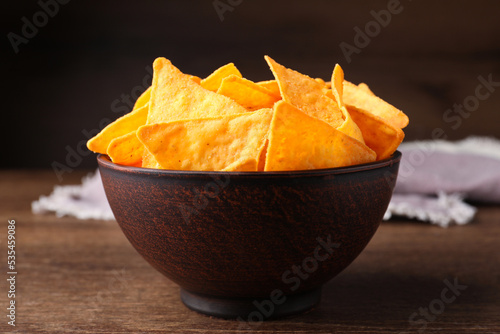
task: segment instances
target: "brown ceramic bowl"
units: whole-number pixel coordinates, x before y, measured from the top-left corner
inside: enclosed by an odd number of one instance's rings
[[[391,197],[402,153],[396,152],[393,156],[383,161],[347,167],[317,170],[282,172],[210,172],[159,170],[116,165],[103,155],[98,156],[99,167],[107,197],[116,219],[131,244],[152,266],[181,287],[181,299],[188,308],[218,317],[258,321],[302,312],[309,309],[319,302],[321,287],[350,264],[363,250],[378,228]]]

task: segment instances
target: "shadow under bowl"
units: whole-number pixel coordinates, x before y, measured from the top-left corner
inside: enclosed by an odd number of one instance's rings
[[[210,172],[161,170],[123,166],[112,163],[106,155],[98,155],[98,163],[105,191],[116,220],[133,247],[156,269],[181,287],[181,298],[186,307],[205,314],[224,318],[257,319],[262,320],[300,313],[310,309],[319,302],[323,285],[348,266],[366,246],[376,231],[388,206],[396,180],[401,154],[397,150],[389,159],[371,163],[346,167],[316,170],[281,172]]]

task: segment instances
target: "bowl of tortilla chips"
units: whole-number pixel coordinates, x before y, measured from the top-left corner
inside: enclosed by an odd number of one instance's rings
[[[401,155],[396,149],[404,138],[403,129],[409,121],[405,114],[378,97],[364,84],[356,85],[345,81],[342,69],[336,64],[330,82],[312,78],[283,66],[266,56],[266,60],[274,76],[273,80],[254,82],[244,78],[233,63],[222,66],[204,79],[183,73],[165,58],[157,58],[153,65],[153,84],[137,100],[132,111],[113,122],[88,142],[89,150],[99,153],[98,164],[108,200],[118,223],[133,247],[156,269],[181,287],[181,298],[186,306],[201,313],[224,318],[235,318],[246,321],[259,321],[304,312],[319,302],[322,286],[350,264],[361,252],[377,230],[390,200],[397,175]]]

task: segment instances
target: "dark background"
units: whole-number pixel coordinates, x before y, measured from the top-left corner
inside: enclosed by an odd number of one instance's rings
[[[374,19],[370,12],[386,9],[389,1],[270,1],[232,0],[232,11],[226,11],[222,22],[212,1],[85,1],[73,0],[59,6],[58,13],[51,17],[26,44],[20,44],[17,55],[8,39],[9,31],[22,36],[23,16],[33,23],[33,15],[42,10],[38,1],[8,1],[2,3],[2,49],[0,66],[2,70],[2,155],[0,168],[48,168],[65,166],[64,173],[74,169],[96,167],[95,155],[83,149],[84,131],[93,132],[108,119],[115,119],[129,108],[120,100],[123,95],[137,94],[142,88],[143,79],[150,80],[147,68],[158,55],[168,58],[184,72],[204,77],[223,64],[233,61],[245,77],[254,80],[264,80],[273,78],[262,56],[268,54],[282,64],[312,76],[328,79],[336,62],[342,64],[348,81],[368,83],[375,93],[406,112],[410,118],[410,124],[406,129],[406,140],[430,138],[434,128],[442,128],[448,139],[460,139],[472,134],[499,137],[500,105],[500,88],[458,124],[447,122],[442,118],[445,111],[475,93],[479,75],[500,82],[500,2],[495,0],[485,1],[437,1],[401,0],[402,12],[391,17],[391,21],[348,63],[339,46],[342,41],[354,45],[355,27],[364,30],[366,24]]]

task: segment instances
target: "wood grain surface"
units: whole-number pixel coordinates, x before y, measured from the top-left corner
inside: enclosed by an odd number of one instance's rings
[[[498,249],[500,237],[500,206],[481,206],[474,222],[469,225],[444,229],[426,224],[403,220],[384,222],[367,248],[346,270],[326,285],[320,305],[307,314],[263,323],[250,323],[215,319],[195,313],[182,305],[179,296],[179,287],[154,270],[136,253],[114,221],[82,221],[68,217],[58,218],[53,215],[32,215],[29,204],[40,195],[50,193],[56,181],[52,171],[1,171],[0,176],[0,257],[3,271],[0,283],[0,333],[402,333],[434,332],[445,333],[500,333],[500,253]],[[8,219],[15,219],[17,240],[16,327],[7,326],[6,241]],[[84,172],[75,172],[66,176],[64,183],[78,183]]]

